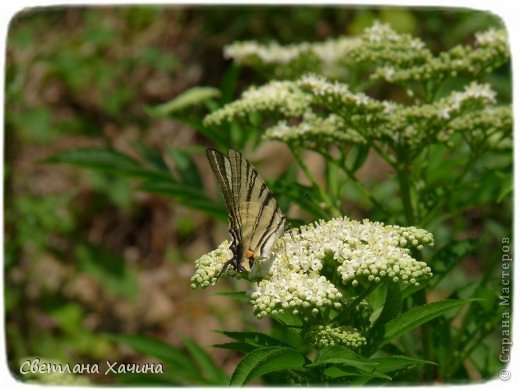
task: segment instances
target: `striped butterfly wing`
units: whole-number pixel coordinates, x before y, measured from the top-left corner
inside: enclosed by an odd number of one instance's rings
[[[207,149],[206,154],[211,167],[216,177],[224,198],[229,215],[230,230],[233,230],[237,235],[239,232],[239,215],[238,206],[236,206],[235,197],[233,191],[232,171],[229,159],[223,154],[216,150],[212,149]],[[233,234],[233,239],[235,242],[241,239]]]
[[[207,154],[209,160],[223,193],[230,216],[230,231],[239,250],[240,263],[246,252],[252,252],[255,258],[265,258],[269,256],[274,242],[283,230],[286,219],[279,208],[273,195],[252,165],[240,153],[229,149],[228,158],[216,150],[208,149]]]
[[[260,203],[250,202],[243,202],[240,212],[241,213],[242,239],[242,245],[245,250],[249,250],[254,253],[254,258],[268,258],[271,253],[272,247],[278,236],[282,233],[284,228],[285,218],[279,209],[274,209],[269,206],[264,206]]]

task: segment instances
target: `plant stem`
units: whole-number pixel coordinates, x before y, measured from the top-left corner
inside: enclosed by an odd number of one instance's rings
[[[460,187],[467,174],[469,173],[470,169],[481,154],[478,152],[473,152],[464,167],[462,171],[453,182],[454,184],[449,187],[444,194],[444,196],[437,201],[434,206],[431,207],[421,221],[421,226],[425,226],[433,219],[440,208],[442,208],[451,195],[455,192],[456,188]]]
[[[305,163],[299,151],[294,146],[290,145],[290,149],[297,162],[307,178],[311,181],[312,185],[319,193],[322,201],[326,204],[328,209],[333,217],[337,217],[342,214],[338,207],[334,203],[327,193],[323,191],[320,185],[318,184],[316,179]]]
[[[411,197],[411,186],[409,178],[409,174],[407,166],[405,164],[401,164],[397,171],[399,185],[402,197],[404,213],[405,213],[406,223],[409,225],[414,225],[415,219],[414,210]]]
[[[377,283],[371,283],[369,287],[366,289],[359,295],[341,312],[332,320],[340,323],[344,322],[348,319],[351,314],[351,311],[364,299],[371,293],[373,292],[378,285]]]
[[[345,158],[343,157],[338,161],[332,158],[326,153],[322,151],[318,150],[318,152],[323,156],[325,160],[330,162],[334,165],[340,169],[346,174],[348,178],[354,182],[363,193],[364,196],[369,199],[373,206],[383,211],[386,215],[390,215],[387,209],[373,196],[371,192],[364,184],[359,181],[352,170],[347,167],[345,162]],[[346,183],[342,183],[338,189],[339,193],[345,184]]]

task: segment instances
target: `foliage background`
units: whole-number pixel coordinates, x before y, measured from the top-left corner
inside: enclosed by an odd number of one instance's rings
[[[121,7],[89,8],[73,7],[30,10],[18,14],[11,23],[7,46],[6,84],[5,215],[5,279],[6,325],[9,365],[16,376],[20,359],[29,355],[65,361],[144,361],[148,358],[99,335],[137,333],[152,336],[186,350],[185,336],[193,339],[207,350],[221,367],[231,373],[240,355],[209,347],[226,339],[212,329],[244,330],[269,327],[268,320],[258,321],[237,303],[212,294],[226,287],[194,292],[188,287],[194,259],[214,248],[227,235],[224,222],[188,208],[166,197],[136,190],[136,182],[117,175],[45,163],[45,159],[60,150],[88,146],[108,146],[137,157],[136,143],[167,153],[169,149],[196,151],[212,144],[189,126],[175,120],[154,117],[149,109],[169,100],[191,86],[204,85],[227,89],[230,97],[236,97],[246,86],[265,81],[249,69],[233,69],[221,54],[224,46],[242,38],[285,43],[323,40],[345,34],[357,34],[377,19],[390,24],[395,30],[420,36],[435,53],[470,40],[473,33],[500,24],[491,14],[467,10],[437,10],[301,7]],[[491,201],[483,208],[466,210],[462,218],[449,220],[450,228],[435,233],[479,240],[479,246],[433,291],[428,292],[430,301],[447,296],[450,284],[463,286],[485,278],[496,280],[497,294],[500,274],[496,266],[501,238],[511,236],[511,202],[507,190],[501,203]],[[290,165],[290,155],[281,144],[265,143],[251,155],[265,178],[277,177]],[[501,101],[511,101],[509,69],[502,69],[489,78]],[[381,161],[370,159],[361,174],[365,180],[383,180],[387,174]],[[202,153],[195,160],[208,193],[215,197],[215,182]],[[353,195],[349,209],[353,218],[372,217],[364,202]],[[485,200],[487,189],[493,189],[493,177],[484,177],[480,189]],[[490,338],[489,349],[498,351],[498,329]],[[89,378],[94,382],[120,381],[125,379],[99,376]],[[308,154],[309,163],[319,173],[319,160]],[[472,379],[479,380],[482,374],[469,368]]]

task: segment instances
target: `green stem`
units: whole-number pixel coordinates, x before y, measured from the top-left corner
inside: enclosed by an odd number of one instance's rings
[[[369,287],[366,289],[359,295],[341,312],[332,320],[339,323],[346,322],[351,315],[352,310],[364,299],[371,293],[373,292],[378,285],[377,283],[371,283]]]
[[[353,171],[346,166],[345,157],[340,158],[339,161],[330,157],[330,155],[325,152],[318,150],[318,153],[322,155],[325,160],[328,161],[340,169],[346,174],[348,178],[354,182],[363,193],[364,196],[369,199],[372,204],[377,208],[378,208],[386,214],[389,215],[388,210],[374,197],[369,189],[362,183],[358,180]],[[345,183],[344,183],[339,186],[338,190],[338,194],[343,187]]]
[[[300,154],[298,150],[294,147],[290,145],[290,149],[298,164],[315,189],[318,191],[322,200],[327,206],[328,211],[330,211],[331,215],[335,217],[341,216],[341,212],[337,206],[334,203],[327,193],[323,191],[323,190],[312,173],[308,168]]]
[[[407,224],[411,226],[416,224],[416,214],[415,212],[411,194],[411,184],[408,166],[411,162],[410,156],[403,150],[398,154],[400,163],[397,167],[396,166],[399,185],[402,197],[403,208]],[[429,324],[423,324],[421,327],[421,340],[424,358],[433,362],[434,358],[433,337],[432,330]],[[419,290],[414,296],[414,301],[416,305],[423,305],[427,303],[425,290]],[[435,367],[428,365],[424,369],[424,379],[429,382],[433,380],[435,373]],[[418,259],[420,259],[420,254],[418,251],[414,251],[414,255]]]
[[[381,148],[374,142],[370,142],[370,146],[377,152],[379,156],[385,160],[390,166],[394,167],[396,164],[395,158],[393,156],[389,155]]]
[[[401,193],[402,197],[403,207],[407,225],[414,225],[415,221],[414,209],[411,196],[411,184],[409,178],[409,173],[406,164],[401,164],[397,171],[398,180]]]

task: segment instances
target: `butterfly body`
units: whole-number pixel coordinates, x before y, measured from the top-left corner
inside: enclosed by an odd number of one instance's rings
[[[223,194],[229,214],[229,230],[232,240],[230,247],[233,255],[231,259],[224,264],[221,274],[231,265],[236,271],[247,271],[242,264],[246,260],[251,270],[256,259],[265,259],[269,257],[274,243],[279,235],[283,232],[286,218],[279,208],[273,195],[251,163],[238,152],[230,149],[227,156],[213,149],[207,149],[206,154]]]

